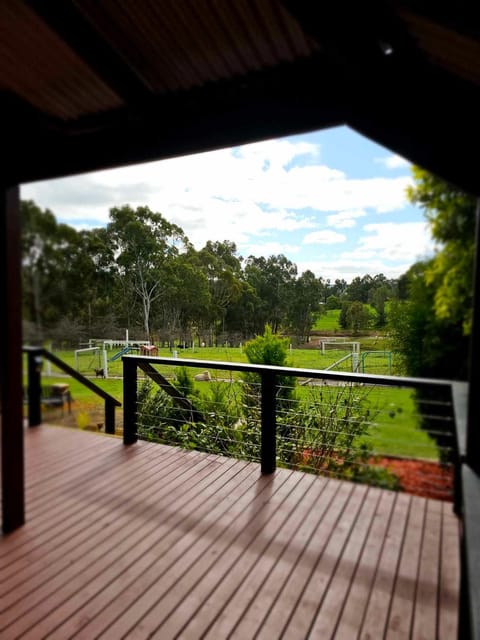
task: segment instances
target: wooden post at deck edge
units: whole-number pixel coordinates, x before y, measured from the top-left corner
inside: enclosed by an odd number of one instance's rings
[[[480,197],[477,201],[476,218],[476,241],[475,252],[474,285],[473,314],[470,354],[469,388],[468,411],[466,441],[466,463],[480,475],[480,406],[477,394],[480,389]]]
[[[2,474],[1,480],[2,494],[2,528],[5,533],[10,532],[22,525],[25,519],[24,492],[23,396],[22,387],[22,316],[21,293],[21,228],[18,186],[10,187],[0,186],[0,193],[0,323],[0,334],[3,340],[2,355],[0,359],[1,440]]]

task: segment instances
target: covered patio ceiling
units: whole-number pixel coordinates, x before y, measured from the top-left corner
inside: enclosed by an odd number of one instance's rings
[[[469,191],[479,193],[477,164],[471,161],[480,146],[478,115],[480,111],[480,35],[477,3],[464,2],[447,5],[433,1],[311,2],[307,0],[238,0],[234,2],[207,0],[139,0],[118,3],[114,0],[70,0],[54,4],[37,0],[6,0],[0,4],[0,131],[5,165],[2,182],[9,185],[212,149],[271,137],[344,124]]]

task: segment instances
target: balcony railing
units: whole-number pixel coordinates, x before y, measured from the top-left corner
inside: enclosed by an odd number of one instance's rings
[[[124,361],[124,442],[130,444],[139,437],[260,462],[262,473],[272,473],[278,465],[398,489],[397,477],[390,471],[408,458],[423,461],[422,489],[430,496],[446,499],[452,498],[454,464],[458,456],[456,445],[452,383],[444,381],[289,368],[222,362],[149,357],[125,356]],[[445,477],[452,476],[451,487],[436,484],[439,466]],[[200,369],[199,382],[186,393],[184,392]]]
[[[22,351],[27,354],[28,383],[27,386],[28,408],[28,420],[29,426],[36,426],[42,423],[42,418],[41,410],[42,404],[42,396],[41,373],[44,358],[48,360],[102,399],[104,402],[105,433],[110,434],[115,434],[115,408],[122,405],[119,401],[45,348],[33,346],[25,346]]]

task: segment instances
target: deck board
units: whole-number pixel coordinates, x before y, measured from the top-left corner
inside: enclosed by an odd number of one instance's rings
[[[414,611],[418,572],[425,520],[427,501],[417,501],[416,509],[410,509],[408,524],[397,573],[395,583],[389,618],[387,633],[387,639],[391,640],[408,637],[411,633]]]
[[[43,426],[25,432],[27,525],[0,539],[0,637],[8,639],[125,638],[301,638],[454,637],[457,623],[459,566],[458,549],[458,523],[449,504],[282,469],[270,476],[262,476],[257,464],[142,442],[125,448],[117,438],[64,428]]]

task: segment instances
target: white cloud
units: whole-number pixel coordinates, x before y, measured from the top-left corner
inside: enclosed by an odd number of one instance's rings
[[[402,262],[411,264],[420,259],[433,253],[434,247],[427,224],[423,222],[366,224],[363,229],[368,235],[360,237],[357,248],[350,252],[347,257],[344,253],[341,258],[348,257],[361,260],[381,259],[391,262]]]
[[[218,216],[222,215],[221,226],[237,231],[240,225],[239,211],[251,211],[253,207],[290,212],[282,217],[280,224],[297,228],[308,224],[308,219],[295,211],[307,208],[321,212],[338,212],[370,208],[379,212],[395,211],[406,205],[405,188],[411,181],[410,177],[378,178],[350,180],[343,172],[318,163],[319,146],[303,142],[294,143],[286,140],[273,140],[232,149],[227,149],[168,160],[22,186],[22,197],[34,199],[39,206],[51,208],[58,217],[73,225],[102,225],[108,221],[108,209],[128,202],[133,206],[146,205],[172,219],[184,229],[188,235],[193,235],[188,226],[193,221],[214,231],[218,228]],[[246,214],[241,232],[248,235],[258,230]],[[289,166],[300,157],[317,163],[304,166]]]
[[[241,250],[240,253],[245,257],[252,255],[256,257],[269,257],[269,256],[282,254],[288,256],[288,255],[297,254],[301,251],[301,246],[285,244],[280,242],[272,241],[268,242],[255,244],[250,243],[240,246]]]
[[[339,213],[327,216],[327,224],[334,227],[339,228],[350,228],[356,226],[356,218],[364,217],[368,214],[363,210],[354,210],[352,211],[343,211]]]
[[[384,165],[386,168],[391,169],[405,168],[411,165],[411,163],[401,156],[394,154],[388,156],[380,158],[375,158],[375,162]]]
[[[434,246],[427,225],[423,222],[409,222],[407,223],[390,223],[368,224],[363,227],[366,234],[359,238],[356,248],[343,252],[334,258],[328,257],[310,260],[300,260],[296,262],[299,273],[309,269],[319,276],[333,280],[337,278],[342,278],[349,282],[355,277],[359,275],[383,273],[387,278],[395,278],[405,273],[414,262],[433,254]]]
[[[341,243],[346,241],[346,236],[337,232],[329,230],[321,230],[319,231],[311,232],[305,236],[303,240],[303,244],[332,244]]]
[[[269,140],[242,146],[234,149],[234,156],[248,161],[250,165],[265,171],[271,168],[280,168],[287,167],[294,159],[304,156],[319,157],[319,149],[318,145],[306,142],[293,143],[286,140]]]
[[[412,263],[408,262],[390,265],[378,259],[364,260],[358,260],[346,258],[342,258],[335,260],[316,260],[296,261],[299,275],[307,270],[311,270],[316,276],[331,280],[332,282],[336,279],[345,279],[349,284],[355,277],[368,274],[373,275],[382,273],[388,278],[397,278],[408,270]]]

